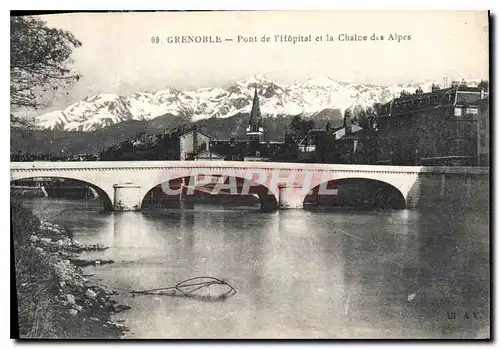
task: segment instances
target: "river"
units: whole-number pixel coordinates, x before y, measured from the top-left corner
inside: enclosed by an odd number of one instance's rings
[[[264,213],[254,206],[234,208],[197,204],[194,209],[150,210],[146,212],[102,213],[102,203],[98,200],[77,200],[46,198],[24,198],[24,202],[38,214],[70,229],[78,241],[85,243],[101,243],[111,247],[103,252],[90,252],[89,256],[103,256],[115,260],[114,264],[86,268],[85,273],[94,274],[90,279],[113,288],[144,289],[168,286],[193,276],[213,276],[227,279],[239,292],[225,301],[211,302],[188,298],[144,295],[134,297],[119,293],[117,300],[133,308],[115,316],[131,329],[123,338],[481,338],[489,337],[490,293],[489,221],[486,213],[473,212],[458,216],[448,213],[424,213],[414,210],[387,211],[295,210]]]

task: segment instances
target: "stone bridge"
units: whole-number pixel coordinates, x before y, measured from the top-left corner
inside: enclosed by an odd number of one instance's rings
[[[118,211],[140,210],[144,197],[154,187],[181,178],[192,178],[205,184],[201,178],[212,177],[236,178],[248,182],[247,186],[259,186],[266,189],[267,194],[257,192],[264,206],[269,198],[273,198],[280,209],[302,208],[305,197],[316,187],[327,189],[328,182],[346,179],[366,179],[385,183],[396,189],[408,208],[417,206],[422,195],[437,195],[443,196],[451,189],[462,188],[459,195],[472,195],[473,183],[480,179],[482,189],[488,196],[489,168],[457,167],[425,167],[324,164],[250,162],[213,161],[143,161],[139,162],[11,162],[10,180],[44,177],[73,179],[84,182],[97,191],[103,200],[106,209]]]

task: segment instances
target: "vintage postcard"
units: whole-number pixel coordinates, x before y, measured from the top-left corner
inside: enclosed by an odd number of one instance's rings
[[[10,176],[13,291],[13,338],[135,339],[490,339],[490,222],[489,11],[265,11],[195,12],[116,12],[25,15],[17,13],[10,16]]]

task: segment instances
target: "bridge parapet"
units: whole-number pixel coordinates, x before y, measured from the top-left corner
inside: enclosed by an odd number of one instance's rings
[[[238,168],[249,169],[253,168],[269,170],[295,170],[302,171],[306,170],[317,171],[345,171],[368,172],[388,172],[392,173],[396,172],[405,173],[411,172],[424,173],[467,173],[482,174],[490,172],[488,167],[462,167],[456,166],[452,167],[434,166],[401,166],[379,165],[357,165],[335,164],[275,162],[253,162],[231,161],[138,161],[134,162],[126,161],[99,161],[51,162],[47,161],[33,162],[11,162],[11,170],[22,170],[35,169],[39,170],[70,169],[102,170],[137,169],[165,169],[188,168]]]

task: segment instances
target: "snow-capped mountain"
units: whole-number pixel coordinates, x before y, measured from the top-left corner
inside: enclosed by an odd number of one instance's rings
[[[208,118],[226,118],[237,114],[250,112],[255,86],[258,90],[261,110],[263,117],[271,117],[279,115],[293,115],[312,116],[328,109],[338,109],[342,111],[353,106],[367,107],[377,103],[384,103],[399,95],[402,90],[413,92],[420,86],[424,91],[429,91],[433,82],[393,85],[366,85],[335,81],[326,77],[317,77],[303,83],[295,82],[289,85],[282,85],[269,80],[260,74],[242,82],[237,82],[226,88],[202,88],[190,91],[184,91],[168,88],[153,93],[145,92],[138,92],[128,96],[121,96],[114,94],[104,94],[88,97],[62,110],[51,112],[38,117],[39,126],[46,128],[61,128],[67,130],[76,130],[91,131],[129,120],[150,120],[165,114],[180,116],[189,121],[196,121]]]

